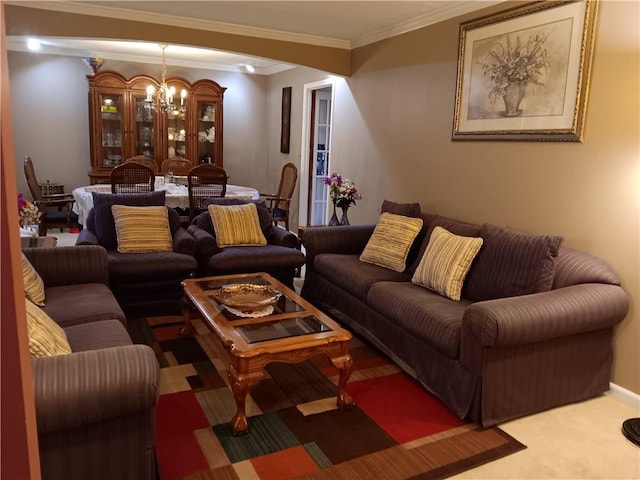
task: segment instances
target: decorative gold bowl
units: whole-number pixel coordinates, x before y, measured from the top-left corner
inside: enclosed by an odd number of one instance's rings
[[[242,311],[249,310],[263,310],[270,306],[273,306],[278,300],[281,295],[280,291],[268,285],[246,284],[231,284],[223,286],[212,291],[212,297],[218,303],[231,308]]]

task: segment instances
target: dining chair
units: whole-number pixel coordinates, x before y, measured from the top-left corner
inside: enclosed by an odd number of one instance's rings
[[[180,157],[173,157],[175,158],[170,158],[163,161],[161,167],[161,173],[164,174],[171,172],[175,175],[180,176],[187,176],[189,172],[193,166],[191,161],[187,159]]]
[[[75,228],[82,229],[82,225],[78,224],[78,215],[72,211],[74,200],[73,195],[64,193],[56,194],[43,194],[36,176],[32,160],[29,155],[24,157],[24,171],[28,187],[32,196],[34,204],[42,214],[39,226],[39,236],[45,237],[49,228],[60,228],[61,230],[65,228]]]
[[[286,230],[289,230],[289,217],[290,205],[297,180],[298,172],[297,168],[293,163],[289,162],[283,166],[279,185],[276,194],[260,194],[264,199],[271,217],[273,224],[277,226],[278,222],[284,222]]]
[[[139,155],[132,157],[128,158],[123,162],[126,163],[135,162],[146,166],[152,169],[154,174],[158,173],[158,165],[156,161],[152,158],[148,157],[144,155]]]
[[[205,203],[207,199],[225,196],[228,177],[224,169],[212,164],[201,164],[191,169],[188,174],[189,215],[191,220],[200,213],[206,210]]]
[[[110,174],[111,184],[111,193],[142,193],[154,191],[155,179],[155,173],[150,167],[136,162],[126,162],[121,165],[114,167]]]

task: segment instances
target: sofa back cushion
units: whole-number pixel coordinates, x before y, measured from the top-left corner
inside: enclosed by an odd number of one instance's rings
[[[114,205],[139,206],[164,206],[166,192],[163,190],[145,193],[129,194],[104,194],[92,192],[93,200],[93,230],[98,240],[99,244],[109,250],[115,250],[117,247],[117,238],[113,214],[111,208]],[[90,224],[86,225],[90,228]]]
[[[550,290],[554,279],[556,258],[563,238],[558,236],[530,235],[510,230],[490,224],[483,224],[480,233],[484,243],[468,274],[463,291],[463,296],[471,300],[479,301],[537,293]]]
[[[399,203],[391,201],[385,199],[382,204],[381,209],[381,213],[385,212],[394,214],[399,215],[416,218],[420,217],[421,213],[421,208],[419,202],[409,203]]]

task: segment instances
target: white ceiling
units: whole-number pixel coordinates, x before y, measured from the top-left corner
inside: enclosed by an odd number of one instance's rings
[[[182,1],[178,2],[159,0],[135,1],[58,1],[6,0],[8,4],[66,12],[133,20],[251,36],[347,49],[352,49],[495,4],[502,0],[385,1],[269,1]],[[162,54],[159,45],[151,43],[70,38],[51,37],[41,39],[43,52],[76,56],[102,57],[106,59],[156,63]],[[167,64],[187,67],[239,71],[247,64],[254,65],[257,74],[270,74],[292,67],[267,59],[207,49],[170,45],[166,50]],[[26,51],[25,37],[7,36],[7,49]]]

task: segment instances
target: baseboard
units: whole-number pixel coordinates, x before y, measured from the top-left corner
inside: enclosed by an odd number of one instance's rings
[[[635,408],[640,409],[640,395],[613,383],[610,383],[610,390],[608,394],[620,401],[631,406]]]

